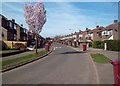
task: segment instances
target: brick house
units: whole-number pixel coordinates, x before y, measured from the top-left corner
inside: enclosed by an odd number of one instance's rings
[[[23,28],[23,25],[21,23],[20,27],[18,24],[17,29],[17,41],[27,41],[27,29]]]
[[[1,32],[1,40],[10,41],[23,41],[27,40],[27,36],[26,29],[21,26],[15,22],[15,19],[9,20],[7,18],[0,14],[0,18],[1,26],[0,24]]]
[[[105,28],[102,26],[95,26],[97,27],[90,32],[93,33],[93,39],[92,40],[94,41],[97,40],[95,41],[102,40],[102,30],[103,32]]]
[[[96,41],[111,40],[117,40],[120,38],[118,37],[119,33],[118,35],[119,29],[118,28],[120,27],[118,27],[120,24],[120,22],[116,22],[116,20],[114,23],[109,25],[105,27],[101,26],[96,26],[96,28],[91,30],[91,29],[86,28],[86,30],[85,31],[81,31],[81,30],[78,32],[73,33],[69,35],[68,35],[67,39],[66,38],[65,36],[61,37],[61,39],[65,39],[68,40],[82,42],[87,42],[85,41],[89,42]]]
[[[105,28],[102,32],[102,40],[118,40],[118,24],[120,23],[113,23],[115,24],[111,24],[106,27]]]

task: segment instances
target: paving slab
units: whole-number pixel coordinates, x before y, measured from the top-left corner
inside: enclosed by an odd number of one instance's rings
[[[99,83],[102,84],[114,84],[114,77],[113,68],[112,64],[108,63],[105,64],[99,63],[94,62],[94,63],[96,67],[99,80]],[[86,53],[88,53],[90,57],[90,53],[100,53],[108,57],[109,59],[114,60],[118,60],[119,52],[111,51],[107,51],[102,49],[88,48],[87,49]],[[74,49],[78,50],[76,51],[82,51],[82,46],[80,46]]]

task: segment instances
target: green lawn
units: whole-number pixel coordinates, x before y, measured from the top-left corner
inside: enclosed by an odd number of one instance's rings
[[[0,54],[2,54],[14,52],[18,51],[20,50],[2,50],[1,52],[0,50]]]
[[[10,60],[3,61],[2,64],[3,69],[8,66],[12,65],[16,65],[22,63],[30,61],[35,59],[46,54],[47,52],[43,50],[39,52],[38,52],[37,56],[36,54],[31,54],[17,58]]]
[[[98,53],[94,54],[91,54],[91,56],[93,60],[94,61],[98,63],[107,63],[111,60],[110,59],[103,55]]]

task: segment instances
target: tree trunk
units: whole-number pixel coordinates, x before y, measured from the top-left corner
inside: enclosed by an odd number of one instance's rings
[[[36,35],[36,54],[38,54],[37,48],[38,44],[37,45],[38,39],[37,33]]]

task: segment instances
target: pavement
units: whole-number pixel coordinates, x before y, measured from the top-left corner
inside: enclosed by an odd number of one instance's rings
[[[28,64],[15,69],[2,73],[2,78],[3,84],[99,84],[98,76],[96,70],[96,69],[92,61],[89,57],[88,54],[80,51],[78,51],[72,48],[65,45],[60,44],[56,43],[54,43],[52,44],[53,50],[53,52],[47,56],[41,59],[34,62]]]
[[[94,62],[97,72],[99,80],[99,83],[102,84],[114,84],[114,74],[113,65],[110,63],[103,64]],[[111,51],[100,49],[91,48],[87,48],[86,54],[87,53],[88,53],[90,57],[90,53],[98,53],[102,54],[106,56],[113,61],[119,60],[120,58],[118,58],[118,57],[120,53],[116,51]],[[82,51],[82,46],[78,46],[80,47],[74,48],[77,49],[78,51]]]
[[[114,74],[113,65],[110,63],[105,64],[95,63],[95,65],[96,65],[99,77],[99,80],[101,84],[107,84],[105,83],[110,84],[114,84]],[[91,53],[100,53],[106,56],[113,61],[120,60],[120,58],[118,57],[120,53],[119,52],[111,51],[100,49],[88,48],[88,51],[86,52]]]
[[[92,53],[100,53],[106,56],[110,59],[114,61],[117,60],[119,60],[120,58],[118,58],[118,57],[120,53],[120,52],[115,51],[111,51],[100,49],[90,48],[89,47],[87,52]]]
[[[28,51],[21,53],[17,54],[4,57],[2,57],[2,61],[14,59],[19,57],[23,56],[37,52],[34,50],[32,51]],[[43,48],[39,48],[38,51],[38,52],[42,50],[43,50]]]

